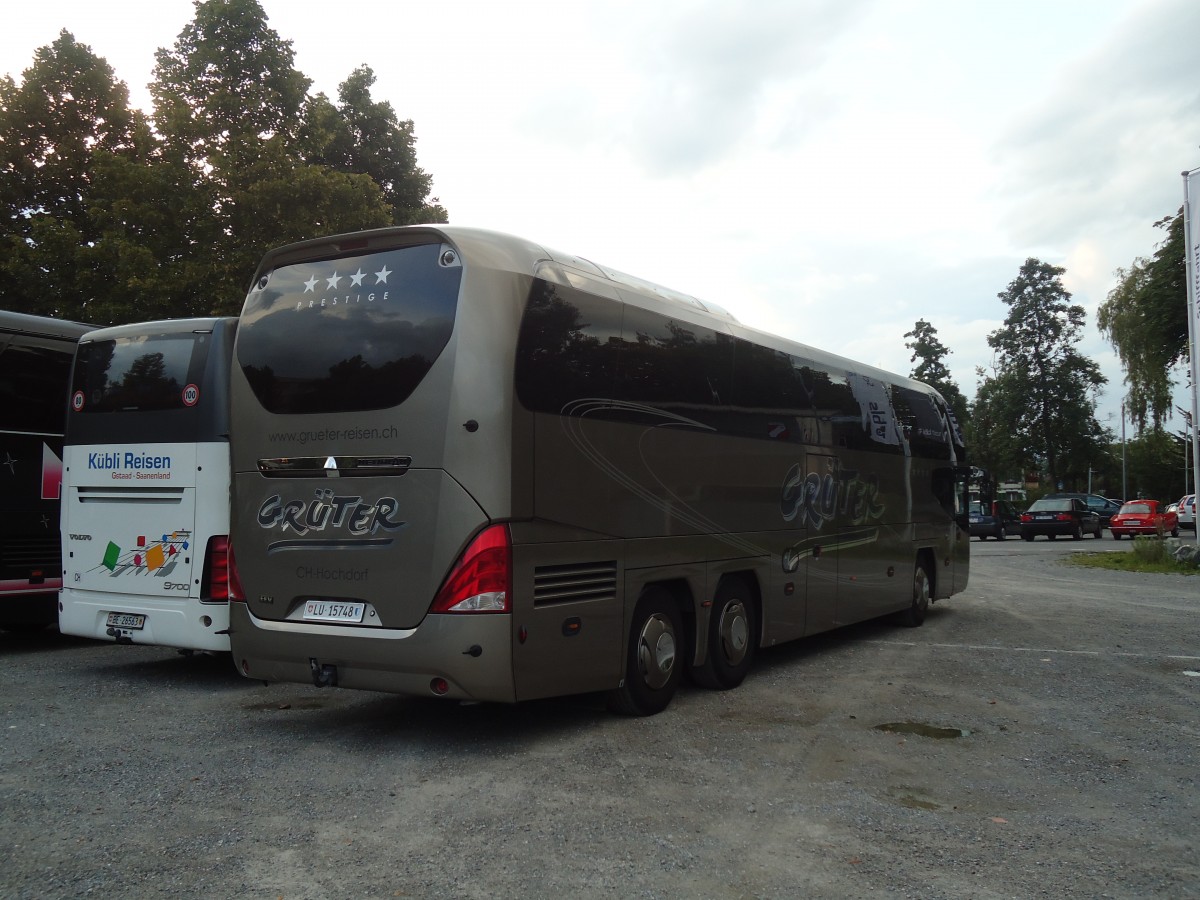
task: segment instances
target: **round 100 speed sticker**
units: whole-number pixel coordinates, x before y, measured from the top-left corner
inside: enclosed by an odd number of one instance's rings
[[[190,407],[195,406],[199,399],[199,389],[196,384],[190,383],[182,390],[182,401],[185,406]]]

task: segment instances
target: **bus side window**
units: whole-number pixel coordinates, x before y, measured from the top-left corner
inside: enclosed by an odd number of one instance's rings
[[[685,415],[695,415],[704,420],[703,412],[729,405],[732,401],[733,355],[734,344],[731,336],[680,321],[625,303],[621,334],[621,353],[618,371],[617,398],[670,410]]]
[[[894,386],[892,392],[894,405],[910,444],[912,456],[944,460],[951,459],[950,446],[951,436],[948,429],[948,421],[935,403],[933,396],[901,386]]]
[[[7,347],[0,355],[0,407],[3,411],[5,429],[48,434],[62,434],[65,426],[67,399],[63,386],[67,384],[74,350],[73,344],[68,350],[24,344]]]
[[[518,398],[526,408],[534,411],[567,414],[571,403],[586,398],[612,398],[621,326],[622,304],[574,288],[537,279],[534,283],[520,327],[517,350],[515,378]]]
[[[734,419],[737,433],[746,436],[803,443],[821,443],[822,431],[800,368],[800,363],[789,354],[742,339],[736,339],[733,404],[737,411]]]

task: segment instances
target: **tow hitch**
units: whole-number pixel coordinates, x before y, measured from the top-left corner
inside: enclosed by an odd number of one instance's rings
[[[310,658],[310,666],[313,682],[316,687],[336,687],[338,683],[337,670],[337,666],[330,664],[322,664],[315,658]]]

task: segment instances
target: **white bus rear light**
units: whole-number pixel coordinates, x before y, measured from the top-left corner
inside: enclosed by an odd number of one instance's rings
[[[475,595],[464,599],[450,607],[446,612],[503,612],[508,609],[507,598],[507,593],[503,591],[495,591]]]
[[[245,602],[246,598],[239,577],[233,548],[230,543],[227,547],[227,597],[229,601]]]

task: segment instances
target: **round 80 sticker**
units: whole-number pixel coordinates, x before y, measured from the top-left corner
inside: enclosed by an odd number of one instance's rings
[[[76,391],[72,397],[72,407],[75,412],[78,412],[82,410],[85,404],[85,394],[81,391]]]
[[[183,389],[182,396],[182,401],[186,407],[191,407],[195,406],[199,399],[199,389],[197,385],[190,383]]]

